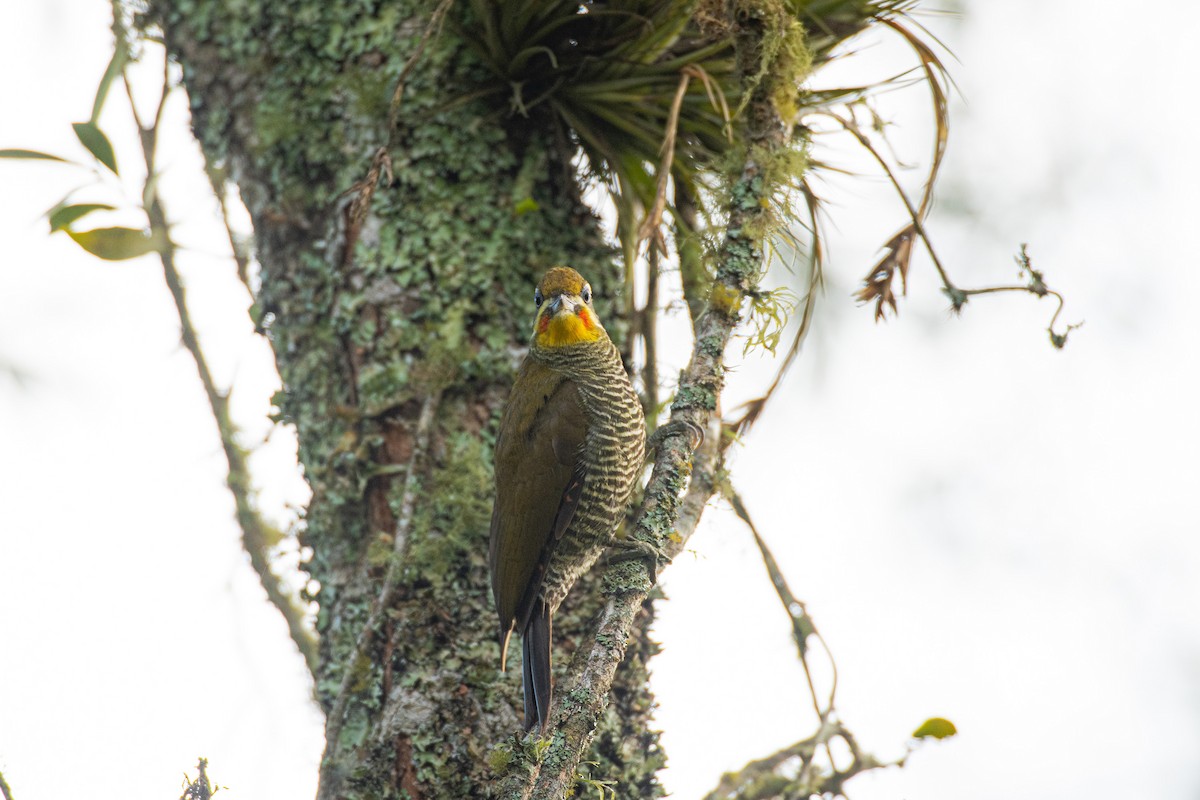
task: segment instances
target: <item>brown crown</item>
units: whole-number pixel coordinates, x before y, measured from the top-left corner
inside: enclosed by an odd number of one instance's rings
[[[538,285],[543,297],[549,297],[562,294],[580,295],[586,282],[582,276],[575,270],[569,267],[557,266],[548,270]]]

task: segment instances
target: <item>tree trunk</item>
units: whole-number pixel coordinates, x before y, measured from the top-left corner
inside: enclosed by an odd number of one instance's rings
[[[197,136],[209,161],[228,169],[253,217],[261,275],[259,298],[285,388],[277,399],[281,417],[298,428],[301,463],[313,493],[303,536],[319,609],[320,656],[314,686],[328,723],[319,794],[321,798],[483,798],[520,730],[519,666],[501,675],[485,561],[492,489],[492,448],[499,412],[533,318],[533,286],[546,266],[568,263],[589,277],[610,331],[622,338],[620,273],[592,212],[582,203],[570,146],[548,122],[471,99],[483,69],[455,32],[466,4],[444,5],[445,19],[431,28],[432,4],[370,0],[187,0],[152,0],[152,21],[162,25],[171,54],[182,64]],[[622,798],[661,795],[655,776],[663,761],[650,723],[645,661],[655,651],[642,626],[590,755],[592,778],[617,782]],[[594,582],[583,581],[556,618],[555,656],[560,669],[598,597]],[[392,103],[401,82],[402,104]]]

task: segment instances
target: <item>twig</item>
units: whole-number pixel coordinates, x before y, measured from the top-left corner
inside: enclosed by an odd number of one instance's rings
[[[342,213],[345,230],[342,245],[342,269],[347,272],[353,264],[354,250],[363,225],[368,216],[375,193],[381,181],[385,181],[385,187],[393,181],[392,163],[388,148],[380,146],[373,155],[366,175],[363,180],[357,182],[339,196],[344,202]]]
[[[862,750],[853,734],[835,719],[823,723],[813,736],[790,745],[764,758],[752,761],[738,771],[724,774],[715,788],[703,800],[789,800],[814,796],[846,797],[844,785],[852,778],[864,772],[892,766],[903,766],[911,751],[910,747],[901,758],[885,762]],[[834,739],[841,739],[851,753],[852,761],[846,769],[824,769],[814,761],[818,747],[828,749]],[[799,768],[787,766],[794,760],[800,760]]]
[[[715,788],[705,796],[703,800],[725,800],[732,797],[743,798],[742,790],[775,773],[779,768],[792,759],[799,758],[803,766],[799,772],[802,776],[814,757],[818,747],[829,742],[838,731],[836,724],[827,724],[822,726],[814,736],[798,741],[763,758],[752,761],[736,772],[724,774]]]
[[[189,780],[185,777],[189,782],[179,800],[208,800],[219,791],[219,787],[213,787],[206,772],[207,766],[207,760],[201,757],[198,764],[198,774],[195,780]]]
[[[824,725],[833,713],[837,687],[837,671],[836,664],[828,647],[809,614],[804,603],[793,594],[779,565],[765,541],[759,533],[740,494],[728,483],[725,487],[725,493],[735,513],[746,525],[752,534],[772,583],[791,623],[800,661],[804,671],[814,710],[820,723]],[[819,700],[811,669],[807,659],[808,649],[807,641],[810,636],[815,636],[828,656],[832,673],[830,694],[823,709]],[[831,765],[835,763],[832,751],[826,742],[826,752]]]
[[[235,501],[236,518],[242,531],[242,543],[269,599],[285,619],[291,638],[304,658],[311,673],[315,674],[317,663],[316,637],[305,621],[305,611],[281,586],[281,579],[274,571],[269,555],[271,547],[281,536],[258,512],[251,497],[253,484],[246,453],[237,443],[238,432],[230,414],[228,394],[218,390],[201,345],[186,299],[186,291],[175,261],[176,248],[170,237],[170,227],[165,209],[157,192],[148,189],[143,193],[146,214],[152,230],[161,234],[163,245],[158,252],[165,279],[180,321],[182,342],[192,358],[211,408],[228,464],[226,483]],[[170,90],[169,74],[164,70],[162,91],[152,127],[144,125],[133,102],[132,90],[127,73],[122,74],[135,122],[139,130],[148,186],[152,185],[157,175],[155,155],[163,108]]]
[[[442,0],[433,12],[416,48],[403,67],[397,81],[389,107],[388,124],[389,141],[395,134],[399,118],[399,114],[408,77],[423,53],[429,41],[440,25],[443,18],[453,4],[454,0]]]
[[[787,800],[791,798],[829,795],[845,797],[845,783],[862,772],[890,766],[903,766],[913,748],[910,744],[904,755],[894,761],[882,762],[862,750],[853,734],[834,716],[834,704],[837,688],[837,668],[828,646],[814,625],[803,602],[794,595],[768,546],[759,533],[740,495],[726,481],[721,488],[736,514],[751,531],[777,594],[791,620],[794,636],[819,724],[817,733],[764,758],[750,762],[740,770],[723,775],[718,785],[704,800]],[[829,659],[832,671],[831,688],[827,702],[822,709],[807,659],[808,650],[806,639],[816,637]],[[851,755],[851,763],[846,769],[838,769],[831,744],[834,738],[842,739]],[[829,763],[829,771],[824,770],[813,761],[818,747],[823,748]],[[800,768],[787,766],[794,759],[800,759]]]
[[[206,160],[205,169],[221,212],[223,224],[230,243],[231,252],[236,264],[238,278],[253,300],[255,295],[250,276],[251,257],[245,246],[238,238],[234,230],[230,206],[227,196],[228,188],[224,170],[219,170]],[[255,320],[257,326],[259,321]]]
[[[0,794],[3,798],[3,800],[14,800],[13,793],[2,772],[0,772]]]
[[[644,404],[648,419],[648,434],[656,427],[659,410],[658,378],[657,322],[660,276],[661,252],[653,247],[647,254],[647,268],[648,278],[646,302],[638,312],[639,322],[637,329],[643,344],[642,384]]]
[[[690,68],[681,69],[680,80],[669,113],[663,143],[661,148],[662,156],[658,170],[655,199],[637,233],[637,244],[654,237],[650,247],[665,250],[661,228],[662,217],[666,204],[667,188],[674,161],[675,146],[678,130],[678,121],[684,98],[690,81],[694,73]]]
[[[823,113],[841,124],[844,129],[857,139],[860,143],[875,159],[880,165],[906,209],[910,218],[910,227],[923,241],[933,263],[948,291],[955,290],[952,282],[936,253],[923,225],[923,219],[928,207],[924,205],[921,210],[915,208],[887,161],[854,122],[847,120],[833,112],[828,111]]]

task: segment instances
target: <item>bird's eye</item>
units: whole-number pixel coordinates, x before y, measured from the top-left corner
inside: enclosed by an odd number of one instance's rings
[[[540,289],[536,289],[534,296],[535,307],[539,309],[542,304],[544,299]]]
[[[580,296],[582,300],[586,303],[590,303],[592,295],[591,289],[589,285],[585,284],[581,292]]]

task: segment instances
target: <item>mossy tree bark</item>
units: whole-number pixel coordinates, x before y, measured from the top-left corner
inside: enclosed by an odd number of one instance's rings
[[[320,797],[464,798],[485,796],[493,775],[489,752],[519,730],[519,674],[501,675],[485,565],[494,427],[533,312],[532,287],[545,266],[568,262],[590,278],[611,328],[620,336],[620,273],[590,210],[581,202],[571,149],[548,123],[469,100],[482,70],[456,35],[455,5],[435,34],[426,38],[432,3],[380,0],[151,0],[151,12],[183,70],[197,136],[209,161],[228,170],[252,215],[261,270],[260,303],[285,387],[277,400],[281,416],[298,429],[301,462],[313,493],[303,532],[312,577],[318,584],[320,654],[314,685],[328,720]],[[642,626],[590,755],[596,777],[619,782],[623,796],[652,797],[661,793],[653,775],[663,762],[650,724],[644,662],[654,650]],[[596,587],[580,585],[556,622],[558,665],[596,603]],[[425,50],[406,75],[402,110],[390,126],[392,92],[422,41]]]

